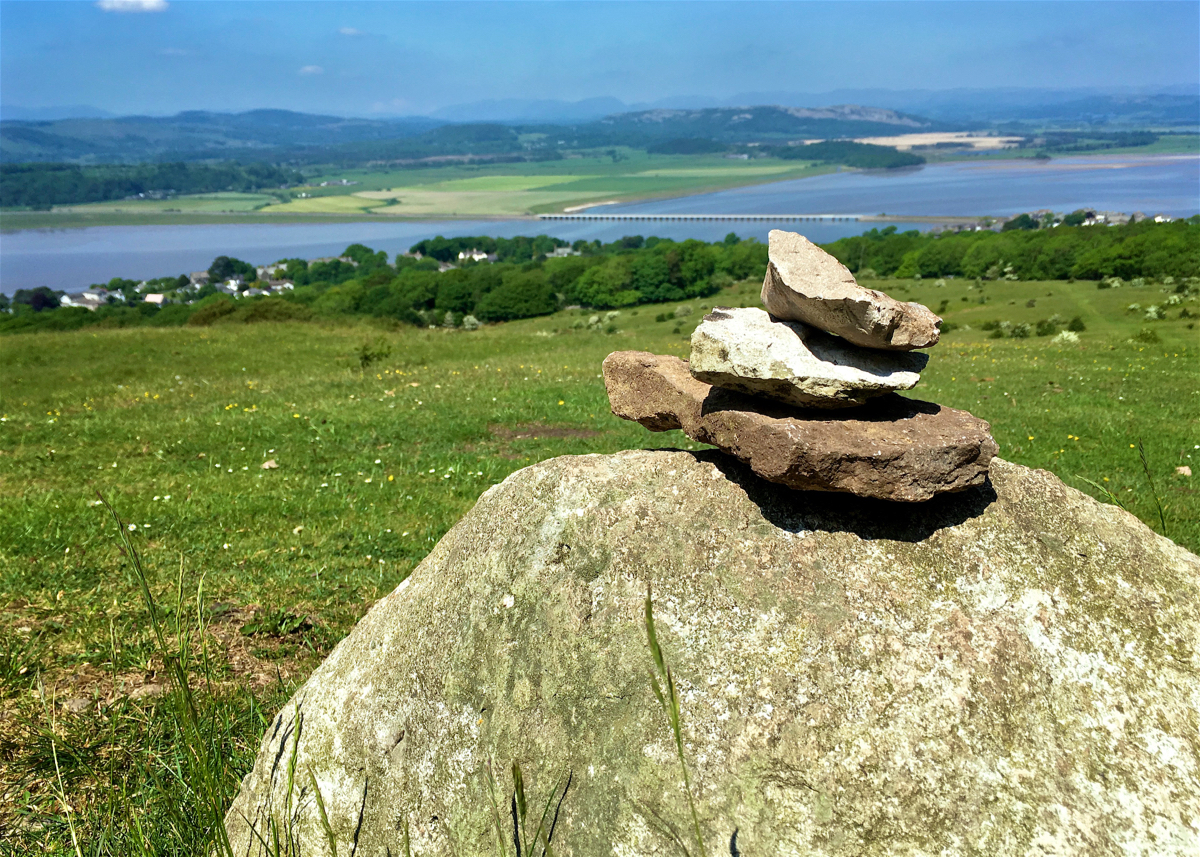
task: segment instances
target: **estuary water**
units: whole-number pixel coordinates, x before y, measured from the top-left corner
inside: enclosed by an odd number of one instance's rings
[[[609,241],[630,234],[715,240],[730,232],[763,240],[772,227],[801,231],[817,243],[888,226],[890,222],[686,222],[485,220],[388,221],[378,218],[352,223],[196,225],[192,226],[124,226],[24,231],[0,234],[0,292],[43,285],[73,291],[115,277],[148,278],[205,269],[216,255],[231,255],[259,265],[283,258],[332,256],[358,241],[394,256],[425,237],[487,234],[499,237],[545,233],[571,241],[578,239]],[[1083,208],[1185,217],[1200,212],[1200,158],[1191,154],[1160,156],[1095,156],[1036,161],[954,162],[894,171],[851,171],[667,200],[593,208],[596,214],[823,214],[898,215],[912,217],[1007,215],[1046,208],[1065,212]],[[930,228],[932,221],[897,223],[901,230]]]
[[[1126,156],[1086,156],[1048,160],[962,161],[891,170],[849,171],[676,199],[593,209],[598,213],[719,214],[782,214],[787,213],[931,216],[1003,216],[1045,209],[1066,212],[1082,209],[1185,217],[1200,213],[1200,158],[1194,155]]]
[[[350,243],[361,243],[394,256],[421,240],[438,236],[484,235],[496,237],[547,234],[572,242],[578,239],[609,241],[628,235],[657,235],[664,238],[718,240],[732,231],[743,237],[756,237],[764,241],[771,228],[800,229],[815,242],[826,242],[888,223],[833,222],[779,222],[662,223],[513,220],[386,221],[379,218],[363,222],[295,224],[249,224],[166,226],[115,226],[46,230],[27,230],[0,234],[0,292],[11,295],[18,289],[42,286],[73,292],[118,276],[134,279],[151,278],[206,269],[217,255],[233,256],[258,265],[290,257],[311,258],[339,255]],[[900,229],[927,229],[931,224],[902,223]]]

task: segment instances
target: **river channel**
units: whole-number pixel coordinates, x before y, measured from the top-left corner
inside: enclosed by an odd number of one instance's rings
[[[743,222],[533,221],[386,221],[379,217],[350,223],[123,226],[30,230],[0,234],[0,291],[8,293],[42,285],[72,291],[118,276],[141,279],[205,269],[216,255],[230,255],[261,265],[281,258],[337,255],[350,243],[360,242],[395,255],[423,238],[439,235],[490,235],[500,237],[545,233],[571,241],[578,239],[609,241],[630,234],[715,240],[731,232],[764,240],[771,228],[796,229],[819,243],[889,225],[888,219],[872,222]],[[897,171],[851,171],[674,199],[593,208],[591,212],[607,214],[881,214],[932,219],[897,223],[899,229],[928,229],[936,216],[1004,215],[1047,208],[1064,212],[1082,208],[1187,217],[1200,211],[1200,158],[1190,156],[1062,158],[1045,163],[1030,161],[953,162]]]

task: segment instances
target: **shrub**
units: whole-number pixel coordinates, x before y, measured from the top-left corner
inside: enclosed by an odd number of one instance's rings
[[[547,314],[557,309],[557,301],[550,285],[544,281],[538,271],[531,272],[514,277],[481,298],[475,309],[475,315],[485,321],[503,321]]]
[[[1028,338],[1032,332],[1032,327],[1027,323],[1022,323],[1012,327],[1009,333],[1009,337],[1021,339]]]
[[[1082,332],[1086,330],[1086,326],[1081,317],[1077,315],[1068,322],[1067,330],[1073,332]]]
[[[304,321],[311,320],[314,315],[313,310],[307,306],[276,298],[271,298],[252,302],[237,311],[236,316],[230,320],[240,320],[246,323],[296,321]]]
[[[1051,336],[1058,332],[1058,324],[1051,319],[1040,320],[1036,323],[1035,330],[1035,334],[1039,337]]]
[[[191,326],[205,326],[210,325],[216,321],[234,313],[237,309],[231,300],[221,298],[194,311],[188,319],[187,324]]]
[[[1132,341],[1149,344],[1156,344],[1161,342],[1161,338],[1156,331],[1148,328],[1143,328],[1136,334],[1135,334]]]
[[[719,271],[712,276],[710,283],[711,288],[714,292],[723,289],[731,287],[736,283],[735,279],[730,275],[723,271]]]
[[[1071,345],[1078,344],[1080,339],[1077,333],[1069,330],[1064,330],[1056,335],[1052,341],[1053,344],[1060,345]]]

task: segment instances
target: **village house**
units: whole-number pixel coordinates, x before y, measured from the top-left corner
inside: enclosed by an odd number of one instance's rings
[[[188,275],[189,281],[191,285],[197,287],[202,286],[208,283],[209,279],[208,270],[192,272]]]
[[[144,295],[144,302],[156,305],[161,306],[165,303],[165,295],[161,293],[152,293]]]
[[[461,261],[469,260],[478,262],[483,261],[494,262],[498,258],[493,254],[490,255],[477,249],[473,248],[465,251],[460,251],[457,258]]]
[[[85,293],[65,294],[60,298],[60,305],[64,307],[82,307],[93,311],[104,305],[106,301],[98,298],[94,294]]]

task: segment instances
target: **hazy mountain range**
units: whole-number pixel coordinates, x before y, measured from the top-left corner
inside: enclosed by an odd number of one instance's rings
[[[523,154],[548,155],[559,149],[649,145],[669,138],[701,138],[729,143],[780,141],[799,138],[834,138],[946,129],[948,125],[886,109],[849,106],[814,108],[763,106],[746,108],[664,109],[608,115],[601,119],[571,124],[452,123],[431,118],[357,119],[269,110],[232,114],[192,111],[168,117],[77,118],[38,122],[0,121],[0,152],[6,162],[39,161],[119,162],[123,161],[227,159],[299,162],[347,162],[412,160],[442,156]]]
[[[820,93],[768,91],[743,92],[723,99],[699,95],[674,97],[646,103],[628,103],[609,97],[575,101],[524,99],[485,100],[445,107],[431,113],[433,117],[455,122],[486,121],[510,123],[591,121],[618,113],[668,109],[701,109],[770,104],[785,107],[820,107],[834,104],[873,105],[946,122],[981,125],[994,123],[1135,124],[1200,125],[1200,87],[1173,86],[1154,90],[1044,89],[1017,88],[925,90],[844,89]]]
[[[225,159],[302,163],[417,160],[445,156],[555,156],[556,150],[618,146],[644,147],[668,139],[701,138],[726,144],[889,135],[915,131],[1081,127],[1114,129],[1171,127],[1190,131],[1200,126],[1200,93],[1179,91],[1100,93],[1083,90],[971,90],[925,91],[845,90],[820,96],[845,98],[836,105],[803,103],[819,97],[782,93],[748,93],[729,99],[735,105],[680,104],[713,99],[671,99],[672,105],[627,105],[611,97],[573,102],[511,99],[459,105],[422,117],[353,118],[259,109],[236,114],[191,110],[171,116],[86,117],[29,119],[7,118],[22,111],[6,108],[0,126],[0,159],[9,163],[26,161],[107,162]]]

